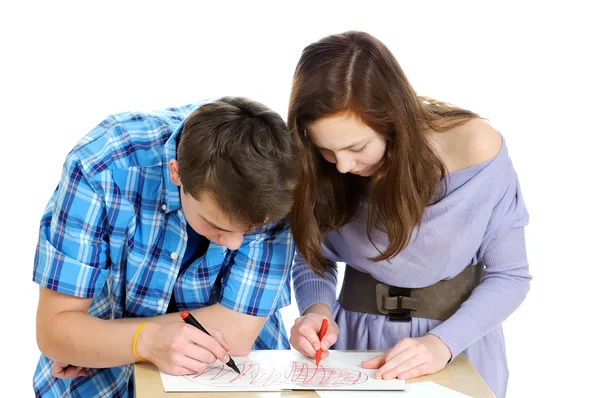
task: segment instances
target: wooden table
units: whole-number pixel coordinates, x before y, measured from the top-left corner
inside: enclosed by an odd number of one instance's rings
[[[134,365],[134,379],[136,398],[162,397],[167,398],[221,398],[236,397],[259,398],[273,398],[277,397],[296,398],[319,397],[314,391],[266,392],[246,392],[214,393],[210,392],[168,393],[164,392],[159,370],[152,363],[139,363]],[[441,371],[435,374],[407,380],[407,383],[415,383],[427,381],[431,381],[473,397],[493,398],[494,395],[464,355],[460,354],[455,360]]]

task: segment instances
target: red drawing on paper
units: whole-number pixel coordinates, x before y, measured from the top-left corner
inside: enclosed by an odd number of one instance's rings
[[[335,367],[330,367],[308,363],[291,362],[286,368],[284,376],[286,383],[307,387],[343,387],[352,386],[366,382],[369,378],[366,374],[360,371]]]
[[[280,384],[281,372],[273,365],[267,362],[261,362],[246,361],[236,363],[240,373],[234,371],[226,365],[217,365],[209,366],[203,373],[191,376],[183,376],[187,379],[198,383],[226,387],[265,387]]]
[[[265,361],[257,362],[251,361],[237,362],[240,375],[225,365],[218,365],[210,366],[201,374],[190,376],[183,376],[188,380],[198,383],[221,387],[254,388],[278,385],[283,382],[303,387],[326,387],[331,388],[352,386],[366,382],[369,377],[361,371],[334,367],[318,366],[309,363],[293,362],[288,363],[283,373],[272,364]]]

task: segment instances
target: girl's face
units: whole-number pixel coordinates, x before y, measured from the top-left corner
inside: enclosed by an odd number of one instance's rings
[[[351,114],[344,114],[321,119],[307,126],[307,133],[309,138],[317,147],[325,160],[336,165],[337,170],[341,173],[349,172],[364,177],[371,176],[378,168],[386,149],[386,142],[384,138]]]

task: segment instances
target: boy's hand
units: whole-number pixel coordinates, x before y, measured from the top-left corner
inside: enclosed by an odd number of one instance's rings
[[[180,322],[174,322],[165,324],[157,324],[149,323],[141,330],[138,340],[136,350],[139,356],[154,363],[161,370],[172,375],[188,375],[201,373],[212,363],[218,359],[225,364],[230,358],[227,352],[232,349],[227,343],[219,330],[206,328],[210,336],[193,326]]]
[[[89,374],[85,368],[81,367],[72,366],[66,363],[62,362],[55,361],[52,366],[52,373],[53,377],[60,379],[76,378],[77,377],[86,376]]]

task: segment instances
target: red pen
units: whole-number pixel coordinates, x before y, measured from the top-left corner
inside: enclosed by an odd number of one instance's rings
[[[328,323],[328,321],[325,317],[322,321],[321,327],[319,333],[319,340],[321,341],[326,332]],[[316,365],[318,366],[321,359],[322,352],[322,348],[319,348],[316,353]]]

